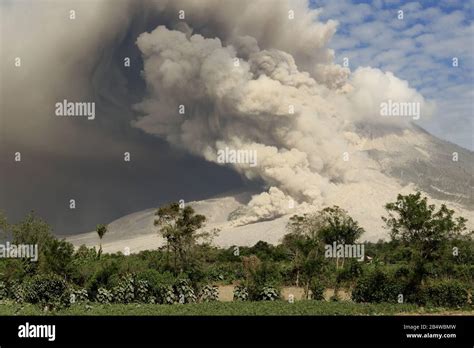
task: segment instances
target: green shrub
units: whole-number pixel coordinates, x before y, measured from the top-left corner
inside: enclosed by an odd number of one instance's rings
[[[401,278],[407,279],[410,275],[411,274],[410,269],[406,266],[402,266],[398,268],[397,268],[394,273],[394,278],[398,279]]]
[[[124,304],[134,302],[135,298],[135,281],[132,275],[129,274],[124,276],[118,284],[112,288],[112,293],[113,301],[117,303],[122,303]]]
[[[279,264],[279,268],[282,279],[282,283],[285,284],[295,284],[296,279],[297,271],[292,263],[288,262],[280,262]]]
[[[319,279],[313,278],[311,282],[310,283],[309,289],[311,292],[311,299],[321,301],[319,300],[324,300],[324,293],[325,287],[321,281]]]
[[[230,283],[238,278],[239,273],[242,273],[242,268],[241,264],[237,263],[231,263],[227,262],[220,264],[214,264],[210,265],[206,271],[206,276],[209,282],[215,282],[224,281]]]
[[[139,279],[136,275],[132,274],[127,274],[121,277],[120,281],[112,289],[113,302],[125,304],[134,302],[147,303],[156,303],[156,297],[153,292],[147,280],[143,279]]]
[[[233,300],[236,301],[248,301],[249,299],[248,289],[244,286],[242,285],[238,285],[234,287],[233,294]]]
[[[174,290],[172,286],[164,286],[160,288],[160,291],[159,296],[157,299],[159,304],[172,304],[177,302],[177,298],[175,294]]]
[[[46,275],[42,274],[38,274],[24,281],[22,284],[24,291],[24,301],[30,303],[54,308],[69,304],[69,295],[67,283],[61,278],[55,275],[51,274]]]
[[[264,286],[261,290],[258,299],[262,301],[274,301],[279,299],[280,298],[279,291],[273,287],[269,286]]]
[[[103,304],[108,304],[112,302],[113,301],[113,297],[112,292],[108,290],[105,288],[102,287],[97,290],[96,301]]]
[[[88,248],[86,245],[83,244],[75,251],[74,256],[77,259],[84,259],[93,260],[97,258],[97,253],[95,247]]]
[[[257,257],[257,261],[254,268],[249,268],[248,270],[245,284],[248,290],[249,300],[254,301],[258,301],[262,299],[263,288],[277,288],[281,283],[282,278],[277,265],[273,263],[269,262],[260,262]]]
[[[139,302],[144,302],[164,304],[172,304],[176,302],[176,298],[173,287],[176,281],[175,277],[169,272],[161,273],[153,269],[149,269],[137,275],[137,286],[136,295]]]
[[[350,259],[345,267],[337,271],[336,281],[339,283],[344,282],[350,282],[358,278],[362,275],[363,271],[361,264],[362,263],[357,260]]]
[[[423,289],[424,300],[425,300],[427,304],[440,307],[462,307],[468,305],[468,291],[466,287],[460,282],[456,280],[443,280],[426,285]]]
[[[137,302],[146,303],[155,303],[156,301],[156,297],[151,294],[150,286],[146,280],[136,279],[135,280],[135,299]]]
[[[474,284],[474,264],[472,265],[467,264],[463,264],[461,265],[453,265],[453,268],[451,273],[450,271],[450,276],[457,279],[461,280],[464,282]]]
[[[98,260],[96,261],[99,266],[92,276],[87,280],[86,286],[85,286],[89,294],[91,294],[94,298],[97,294],[99,288],[106,288],[111,286],[113,282],[113,279],[119,277],[119,262],[115,260],[109,260]]]
[[[7,284],[7,298],[9,298],[15,301],[16,302],[21,303],[25,302],[26,292],[25,288],[18,280],[14,280],[8,283]]]
[[[167,304],[174,303],[175,301],[173,286],[176,281],[175,277],[169,272],[161,273],[153,269],[149,269],[137,275],[137,281],[145,281],[147,285],[148,295],[148,302],[154,302],[162,304]],[[144,294],[141,295],[137,294],[139,296],[144,296]],[[145,283],[142,283],[143,288]]]
[[[65,240],[51,239],[43,245],[43,257],[40,263],[40,271],[43,273],[53,273],[58,275],[64,278],[69,276],[71,273],[71,264],[73,259],[74,249],[73,245]]]
[[[70,295],[70,303],[79,303],[86,302],[89,300],[87,290],[83,288],[78,288],[80,289],[72,289],[69,291]]]
[[[154,269],[149,269],[137,274],[137,279],[146,280],[152,289],[160,286],[167,285],[173,285],[176,280],[172,273],[168,272],[159,272]]]
[[[8,296],[7,286],[6,286],[5,282],[1,281],[0,282],[0,300],[6,299]]]
[[[217,286],[209,285],[205,285],[201,291],[201,295],[200,296],[201,302],[211,302],[218,301],[219,295],[218,287]]]
[[[195,294],[194,289],[189,285],[189,281],[186,279],[179,279],[175,284],[173,288],[174,289],[174,293],[179,303],[192,303],[196,302],[197,298]]]
[[[378,269],[377,269],[358,279],[352,292],[352,299],[356,302],[373,302],[377,303],[384,302],[397,302],[399,294],[404,294],[406,286],[403,282],[394,280],[389,275]]]

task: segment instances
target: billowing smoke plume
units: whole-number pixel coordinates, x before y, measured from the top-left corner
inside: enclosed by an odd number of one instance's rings
[[[177,31],[161,25],[151,32],[141,34],[136,42],[143,56],[144,64],[143,76],[147,85],[147,97],[134,108],[144,115],[133,124],[138,128],[166,139],[171,144],[181,147],[210,161],[220,163],[219,152],[232,151],[244,154],[255,153],[257,160],[254,164],[244,161],[225,161],[248,179],[260,178],[268,185],[269,191],[253,197],[247,207],[245,222],[276,217],[289,212],[293,204],[318,207],[326,203],[325,198],[337,185],[359,179],[353,175],[354,169],[365,170],[371,166],[370,160],[356,151],[353,143],[347,136],[359,122],[388,123],[400,127],[409,125],[405,120],[380,117],[380,103],[387,100],[421,103],[421,110],[429,109],[420,95],[392,74],[369,68],[360,68],[350,75],[348,70],[333,63],[333,52],[325,47],[335,29],[335,23],[329,22],[324,24],[317,22],[317,11],[308,9],[303,2],[282,1],[278,2],[259,1],[233,3],[209,1],[213,6],[188,22]],[[204,34],[193,34],[193,23],[208,23]],[[210,22],[227,24],[213,31]],[[296,5],[295,19],[288,18],[292,7]],[[349,156],[351,166],[346,165]]]

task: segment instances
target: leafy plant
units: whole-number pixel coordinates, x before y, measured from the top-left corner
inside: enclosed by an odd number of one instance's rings
[[[137,275],[137,287],[136,294],[138,301],[143,302],[166,304],[171,304],[176,302],[176,298],[173,287],[176,281],[174,276],[169,272],[161,273],[153,269],[149,269]],[[147,294],[144,293],[146,289]]]
[[[274,288],[269,286],[264,286],[260,292],[259,296],[259,300],[266,301],[274,301],[279,299],[280,297],[278,292],[277,289]]]
[[[74,289],[70,290],[70,302],[72,303],[76,303],[87,302],[89,299],[88,294],[86,289],[82,288],[78,289]]]
[[[128,274],[123,277],[119,284],[112,288],[112,294],[114,302],[121,303],[132,303],[135,299],[135,281],[132,275]]]
[[[311,299],[319,301],[324,300],[324,293],[325,287],[322,282],[318,279],[317,278],[313,278],[310,284],[309,288],[311,292]]]
[[[389,275],[378,269],[377,269],[360,278],[357,282],[352,292],[352,299],[356,302],[373,302],[377,303],[382,302],[397,302],[399,294],[405,294],[405,284],[399,282],[395,282]]]
[[[148,303],[146,302],[152,303],[156,302],[155,301],[155,297],[151,294],[150,287],[147,281],[145,280],[135,279],[135,298],[137,302]]]
[[[66,282],[61,278],[52,274],[46,275],[40,274],[42,275],[36,275],[25,281],[22,285],[25,291],[24,300],[26,302],[34,304],[38,304],[50,308],[56,308],[64,305],[69,304],[69,297],[68,288]]]
[[[181,303],[192,303],[196,302],[197,298],[195,294],[194,290],[189,284],[188,280],[184,279],[179,279],[174,286],[174,292],[178,302]]]
[[[113,301],[113,297],[112,292],[108,290],[105,288],[102,287],[98,289],[96,297],[96,301],[103,304],[108,304],[112,302]]]
[[[267,261],[261,262],[259,258],[252,254],[250,257],[243,257],[242,259],[245,276],[245,280],[244,284],[248,292],[249,300],[254,301],[262,300],[262,292],[265,287],[272,287],[274,288],[280,284],[281,280],[281,275],[276,265],[273,263]]]
[[[249,299],[248,289],[244,286],[242,285],[238,285],[234,287],[233,293],[233,297],[234,301],[248,301]]]
[[[159,300],[161,304],[172,304],[177,302],[177,298],[175,294],[174,290],[172,286],[165,286],[160,289],[160,295]]]
[[[43,249],[43,256],[40,263],[41,273],[53,273],[59,275],[63,278],[67,279],[72,272],[70,268],[74,252],[74,248],[72,244],[64,240],[52,239],[45,242]]]
[[[18,303],[22,303],[25,301],[26,293],[24,286],[17,280],[14,280],[7,284],[7,297],[14,300],[14,301]]]
[[[461,282],[454,280],[444,280],[428,284],[423,290],[424,298],[428,304],[435,306],[444,307],[462,307],[468,305],[468,293],[467,289]]]
[[[211,302],[218,301],[219,297],[219,291],[217,286],[207,285],[205,285],[201,291],[201,293],[200,297],[202,302]]]
[[[6,282],[0,281],[0,300],[6,299],[8,294],[7,287],[5,283]]]

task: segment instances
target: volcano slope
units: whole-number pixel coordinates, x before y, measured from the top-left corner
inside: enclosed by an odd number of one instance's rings
[[[413,126],[408,129],[397,132],[360,127],[357,134],[348,135],[361,153],[365,153],[371,160],[372,166],[356,172],[367,176],[366,180],[336,185],[336,189],[328,196],[326,200],[347,210],[361,225],[366,230],[360,240],[376,241],[387,238],[388,234],[383,227],[381,216],[385,214],[384,204],[395,200],[398,193],[408,194],[418,190],[429,197],[430,202],[439,205],[444,203],[461,215],[469,219],[468,225],[472,230],[474,219],[473,179],[474,167],[474,152],[434,137],[419,127]],[[234,245],[252,245],[261,240],[274,244],[279,243],[286,232],[286,225],[290,216],[300,213],[315,211],[318,207],[304,206],[296,206],[280,216],[258,220],[250,219],[246,215],[248,211],[247,204],[257,192],[252,191],[222,195],[211,199],[186,203],[191,205],[197,212],[207,217],[206,231],[216,230],[217,234],[213,241],[217,246],[226,247]],[[103,240],[103,247],[106,252],[122,252],[128,248],[132,253],[159,247],[163,242],[153,223],[157,206],[149,209],[129,214],[109,223],[109,230]],[[66,237],[77,247],[82,244],[93,246],[98,244],[98,235],[94,231]]]

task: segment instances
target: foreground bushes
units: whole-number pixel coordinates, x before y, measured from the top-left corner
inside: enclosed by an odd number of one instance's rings
[[[201,293],[200,297],[202,302],[211,302],[218,301],[219,297],[219,291],[217,286],[206,285],[201,291]]]
[[[322,282],[318,279],[316,279],[316,278],[312,280],[310,284],[309,289],[311,292],[311,299],[319,301],[324,300],[324,293],[325,287]]]
[[[74,303],[78,303],[87,302],[89,299],[89,297],[86,289],[72,289],[71,292],[70,296],[70,300],[71,304]]]
[[[8,284],[0,281],[0,299],[12,299],[19,303],[26,303],[37,304],[40,308],[55,309],[60,309],[76,303],[93,302],[104,304],[127,304],[132,303],[155,304],[166,304],[206,302],[218,302],[219,294],[217,286],[209,285],[204,286],[198,291],[192,287],[187,279],[179,279],[171,285],[156,285],[152,286],[146,281],[131,273],[121,278],[119,282],[110,288],[100,287],[94,298],[83,288],[71,288],[61,277],[38,275],[28,278],[21,283],[15,282]],[[396,275],[400,276],[399,271],[391,275],[380,270],[376,270],[366,274],[357,282],[351,296],[355,302],[390,303],[398,305],[399,294],[403,295],[403,302],[432,307],[442,307],[457,308],[469,306],[469,292],[467,287],[461,282],[454,280],[432,281],[424,285],[416,292],[409,292],[410,288],[405,280],[398,285]],[[274,301],[280,299],[280,295],[277,289],[270,286],[263,286],[256,299],[251,301]],[[310,288],[313,300],[324,300],[323,292],[325,288],[320,280],[314,280],[311,284]],[[238,302],[250,300],[248,290],[244,285],[237,285],[234,289],[234,301]]]
[[[113,301],[117,303],[124,303],[124,304],[133,302],[154,303],[156,298],[151,294],[149,285],[147,281],[142,279],[139,279],[135,276],[130,274],[126,274],[117,285],[112,288],[112,293]]]
[[[397,282],[387,274],[380,270],[377,269],[359,278],[352,292],[352,299],[356,302],[371,302],[375,303],[388,302],[398,302],[398,295],[403,294],[406,287],[400,280]]]
[[[193,303],[198,301],[195,291],[190,285],[188,280],[184,279],[175,280],[174,284],[170,285],[168,280],[159,283],[156,274],[150,273],[141,277],[130,274],[126,275],[113,287],[109,290],[105,288],[99,288],[96,298],[97,302],[104,303],[119,303],[123,304],[132,303],[157,303],[162,304],[185,303]],[[208,287],[202,298],[203,301],[210,301],[218,293],[217,288]],[[151,280],[152,284],[146,279],[147,278]]]
[[[0,281],[0,300],[10,299],[16,302],[36,304],[50,309],[69,306],[71,304],[92,301],[104,304],[152,303],[166,304],[181,303],[208,302],[217,301],[219,294],[217,286],[205,285],[199,293],[192,287],[187,279],[180,279],[172,281],[165,276],[160,279],[153,272],[140,276],[132,274],[127,274],[107,287],[100,287],[92,293],[84,288],[73,287],[64,280],[58,276],[41,274],[26,278],[21,282],[15,281],[8,283]]]
[[[429,305],[440,307],[462,307],[468,305],[468,291],[466,287],[460,282],[455,280],[445,280],[428,284],[423,290],[424,302]]]
[[[261,290],[259,296],[259,300],[264,301],[274,301],[279,299],[280,297],[279,291],[276,289],[272,287],[268,286],[264,286]]]
[[[377,303],[384,302],[398,303],[400,298],[404,302],[414,303],[420,305],[427,305],[439,307],[461,307],[469,305],[469,293],[467,287],[462,283],[456,280],[432,280],[420,287],[413,286],[406,269],[403,268],[396,271],[393,276],[378,269],[365,275],[358,280],[352,292],[352,299],[356,302],[373,302]]]
[[[113,302],[113,293],[105,288],[99,288],[97,292],[96,299],[97,302],[104,304],[108,304]]]
[[[246,286],[242,285],[238,285],[234,287],[233,296],[234,301],[274,301],[280,299],[280,291],[272,286],[263,286],[259,288],[256,294],[252,296],[249,294],[249,290]],[[255,289],[252,291],[257,291]]]
[[[236,301],[248,301],[249,299],[248,289],[244,286],[242,285],[238,285],[234,287],[233,294],[233,300]]]
[[[64,280],[58,276],[51,274],[47,275],[39,274],[29,278],[25,278],[22,283],[15,281],[7,285],[3,285],[2,298],[9,298],[21,303],[25,302],[38,305],[42,307],[53,308],[57,308],[69,305],[70,293],[67,284]]]

